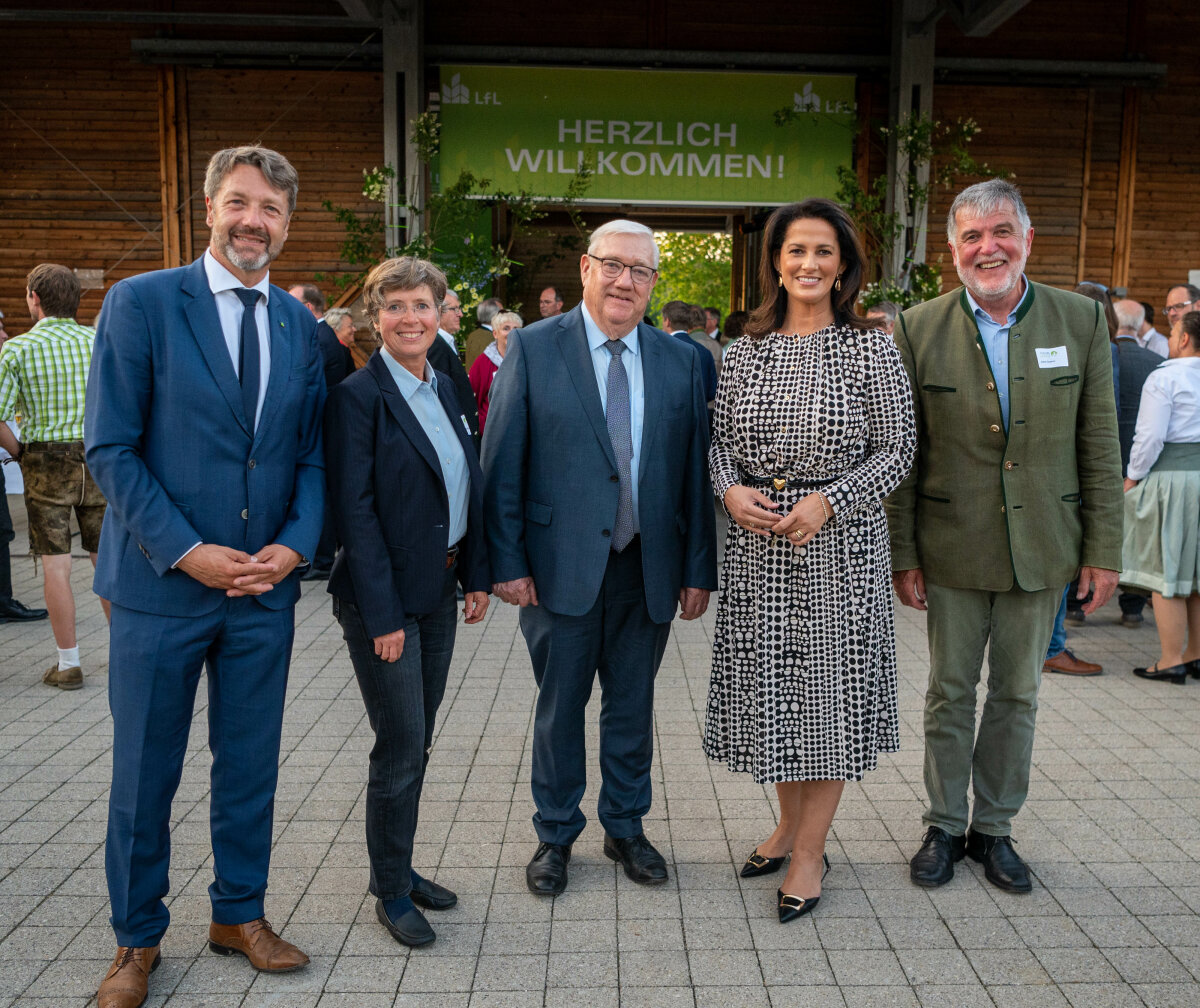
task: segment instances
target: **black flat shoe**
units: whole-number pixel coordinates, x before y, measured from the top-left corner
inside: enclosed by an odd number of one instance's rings
[[[380,922],[396,941],[410,947],[419,947],[432,943],[437,936],[419,909],[414,908],[404,913],[396,921],[389,918],[382,900],[376,899],[376,915]]]
[[[757,849],[747,858],[739,874],[743,878],[751,878],[776,873],[786,860],[787,855],[777,858],[760,855]]]
[[[782,889],[777,889],[778,915],[780,923],[786,923],[812,912],[819,902],[820,896],[805,898],[783,893]],[[830,870],[830,862],[824,853],[822,859],[824,867],[822,881],[827,876]]]
[[[1200,659],[1196,659],[1188,663],[1189,673],[1192,678],[1200,679]]]
[[[642,833],[632,837],[618,839],[605,835],[603,849],[606,856],[622,865],[625,873],[632,881],[645,885],[661,884],[667,880],[668,874],[665,860]]]
[[[1135,667],[1132,671],[1134,675],[1145,679],[1157,681],[1167,681],[1180,686],[1185,683],[1190,669],[1197,663],[1184,663],[1160,669],[1156,663],[1148,668]]]
[[[558,845],[541,842],[526,869],[527,886],[534,894],[556,896],[564,891],[567,885],[567,868],[571,855],[571,847],[567,845]]]
[[[425,909],[436,910],[444,910],[454,907],[457,902],[457,895],[452,891],[430,880],[414,874],[412,880],[412,887],[409,895],[414,904]]]
[[[966,855],[984,866],[986,879],[995,886],[1005,891],[1015,893],[1029,893],[1032,887],[1027,865],[1014,850],[1010,836],[995,836],[978,833],[972,830],[968,834],[965,847]]]

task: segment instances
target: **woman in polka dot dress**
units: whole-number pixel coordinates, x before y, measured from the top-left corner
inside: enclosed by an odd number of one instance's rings
[[[896,669],[888,531],[881,501],[900,483],[912,464],[916,436],[910,387],[893,340],[858,317],[853,309],[864,277],[862,243],[845,211],[829,200],[812,199],[778,209],[767,222],[760,278],[764,300],[747,325],[747,337],[728,350],[718,391],[709,471],[730,517],[704,736],[705,753],[776,787],[780,805],[779,826],[753,851],[742,870],[743,878],[775,872],[792,856],[778,896],[779,919],[786,922],[813,910],[821,892],[827,835],[846,780],[858,780],[877,764],[877,753],[897,750]]]

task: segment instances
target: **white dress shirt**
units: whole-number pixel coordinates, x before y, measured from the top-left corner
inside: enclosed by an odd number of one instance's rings
[[[210,250],[206,250],[203,258],[208,284],[214,295],[222,331],[230,356],[235,374],[239,374],[239,358],[240,332],[244,306],[234,291],[246,288],[243,283],[214,258]],[[270,353],[268,304],[270,295],[269,277],[265,276],[252,289],[261,293],[255,309],[255,318],[259,339],[260,374],[255,421],[257,425],[268,383],[270,371]]]
[[[1200,442],[1200,357],[1181,357],[1166,360],[1149,374],[1143,386],[1127,474],[1129,479],[1140,480],[1146,477],[1157,460],[1165,443]]]

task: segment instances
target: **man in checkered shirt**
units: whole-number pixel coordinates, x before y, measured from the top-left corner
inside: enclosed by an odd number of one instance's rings
[[[9,338],[0,349],[0,420],[20,415],[23,444],[6,425],[0,423],[0,444],[22,463],[31,552],[41,557],[46,602],[59,657],[43,674],[45,684],[67,690],[80,688],[83,681],[75,625],[75,602],[70,581],[71,557],[70,514],[74,510],[83,545],[95,565],[105,501],[85,465],[83,439],[84,396],[95,331],[74,321],[82,290],[73,272],[59,264],[39,264],[28,274],[26,300],[34,325],[26,334]],[[107,617],[108,601],[101,600]]]

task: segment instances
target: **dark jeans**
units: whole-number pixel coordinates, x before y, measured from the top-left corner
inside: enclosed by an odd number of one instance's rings
[[[528,646],[539,691],[536,705],[532,760],[531,787],[537,811],[533,820],[540,841],[569,846],[584,828],[586,819],[579,807],[586,785],[585,710],[598,674],[601,688],[599,761],[602,781],[597,814],[606,832],[614,838],[625,838],[642,833],[642,818],[649,810],[652,798],[653,712],[654,680],[665,649],[670,625],[651,622],[646,606],[639,539],[635,539],[621,554],[611,553],[599,595],[591,610],[582,616],[567,616],[549,611],[543,604],[520,609],[520,624]]]
[[[443,699],[456,631],[455,567],[447,570],[441,603],[435,612],[407,619],[402,657],[394,663],[385,662],[375,654],[373,639],[368,635],[357,606],[335,597],[332,609],[341,626],[376,741],[371,751],[366,806],[366,838],[370,864],[370,892],[382,900],[404,898],[411,889],[411,860],[420,799],[438,707]]]

